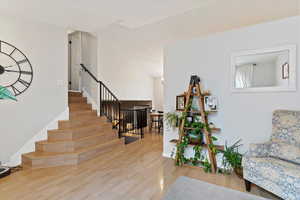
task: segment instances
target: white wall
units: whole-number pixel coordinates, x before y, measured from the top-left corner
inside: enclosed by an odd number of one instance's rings
[[[82,57],[82,59],[81,63],[82,63],[86,66],[88,70],[98,78],[98,66],[97,62],[98,48],[98,44],[97,37],[89,33],[85,32],[81,32]],[[86,72],[82,72],[82,88],[84,92],[84,95],[87,95],[90,102],[93,105],[94,109],[98,109],[99,102],[99,87],[98,83],[93,80]]]
[[[266,23],[213,35],[193,40],[179,42],[168,46],[165,50],[164,79],[164,89],[165,93],[164,98],[165,113],[175,109],[175,97],[187,89],[191,74],[196,74],[200,76],[205,89],[209,89],[213,95],[217,96],[220,104],[218,113],[212,115],[210,119],[222,130],[221,134],[216,134],[222,144],[226,140],[231,144],[241,138],[244,145],[241,150],[244,151],[248,148],[248,144],[267,141],[271,133],[271,123],[272,111],[276,109],[287,109],[300,110],[300,91],[294,92],[243,93],[230,93],[230,73],[231,65],[230,61],[231,53],[244,50],[271,48],[283,45],[292,44],[297,44],[298,48],[297,56],[299,61],[300,52],[299,48],[300,44],[300,17],[295,17],[273,22]],[[178,137],[177,132],[169,129],[165,125],[164,144],[164,155],[169,156],[174,146],[168,142],[174,138]],[[297,70],[297,76],[300,77],[300,70]]]
[[[0,156],[0,161],[6,161],[16,152],[29,140],[46,126],[50,122],[67,109],[67,42],[68,40],[66,30],[52,26],[9,18],[1,17],[0,20],[1,27],[0,32],[0,40],[8,42],[19,48],[22,52],[26,54],[32,65],[34,75],[32,84],[26,92],[18,97],[18,102],[4,100],[0,101],[0,119],[1,125]]]
[[[98,59],[99,63],[99,76],[101,79],[120,100],[150,100],[154,97],[152,95],[153,87],[153,82],[152,75],[154,69],[162,65],[161,61],[156,59],[163,54],[159,51],[158,55],[153,55],[150,51],[147,55],[147,48],[151,48],[147,40],[146,43],[140,39],[143,35],[136,36],[136,34],[118,27],[113,28],[115,29],[105,31],[98,35],[99,41],[98,45],[99,49]]]
[[[99,43],[99,74],[104,81],[120,99],[153,99],[153,85],[152,76],[162,76],[163,62],[163,47],[166,45],[175,41],[193,38],[238,27],[254,24],[261,22],[292,16],[298,14],[298,0],[254,0],[248,1],[230,0],[224,1],[217,1],[201,8],[192,10],[183,14],[168,18],[156,23],[151,24],[135,29],[129,29],[123,26],[113,25],[103,30],[99,31],[98,35]]]
[[[164,94],[163,89],[163,82],[162,77],[154,77],[153,80],[153,108],[158,111],[162,111],[163,109],[164,100],[163,97]]]

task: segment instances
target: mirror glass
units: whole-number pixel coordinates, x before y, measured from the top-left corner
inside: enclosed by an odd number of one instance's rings
[[[287,49],[275,50],[264,51],[246,52],[236,55],[232,57],[233,76],[233,88],[237,90],[261,89],[276,88],[287,89],[291,89],[295,80],[294,67],[295,69],[295,61],[291,60],[292,56],[291,55],[291,49]]]

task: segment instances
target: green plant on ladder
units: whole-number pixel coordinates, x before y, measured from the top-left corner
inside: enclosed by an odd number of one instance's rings
[[[16,97],[6,88],[2,86],[0,86],[0,99],[9,99],[17,101]]]

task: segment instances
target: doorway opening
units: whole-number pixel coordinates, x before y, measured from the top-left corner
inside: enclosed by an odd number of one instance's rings
[[[81,54],[82,56],[81,49],[81,32],[77,31],[73,32],[68,34],[68,42],[69,46],[68,51],[68,87],[69,91],[80,92],[81,92],[81,66],[80,68],[81,60]]]

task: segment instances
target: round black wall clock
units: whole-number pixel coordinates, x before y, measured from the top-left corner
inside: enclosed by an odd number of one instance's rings
[[[0,40],[0,86],[6,87],[9,90],[16,96],[20,95],[27,90],[30,86],[32,82],[33,78],[33,72],[31,64],[27,57],[19,49],[12,45],[6,42]]]

